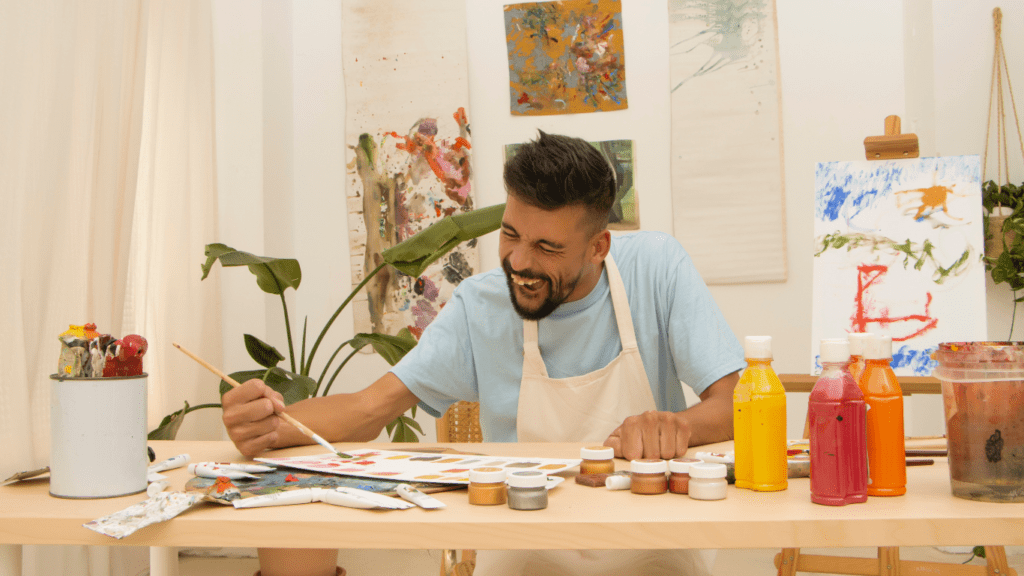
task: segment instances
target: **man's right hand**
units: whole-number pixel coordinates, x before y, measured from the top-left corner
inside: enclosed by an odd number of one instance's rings
[[[223,410],[222,419],[230,437],[240,452],[250,459],[277,444],[279,427],[286,423],[274,413],[284,408],[283,396],[256,378],[246,382],[239,387],[231,389],[222,396],[222,404]]]

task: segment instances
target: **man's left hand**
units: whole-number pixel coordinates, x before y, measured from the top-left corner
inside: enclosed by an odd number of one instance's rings
[[[642,459],[670,459],[684,456],[687,450],[692,432],[688,419],[683,414],[666,411],[648,411],[641,414],[627,417],[621,425],[613,431],[603,444],[614,449],[615,456],[629,460]]]

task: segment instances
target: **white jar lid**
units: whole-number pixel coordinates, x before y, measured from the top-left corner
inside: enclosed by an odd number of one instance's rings
[[[667,464],[665,460],[649,459],[643,460],[633,460],[630,464],[631,473],[665,473],[667,470]]]
[[[688,473],[690,469],[691,464],[703,462],[701,460],[694,458],[679,458],[668,461],[668,467],[670,472],[677,473]]]
[[[891,359],[892,355],[892,340],[891,336],[881,336],[877,335],[870,338],[866,339],[863,345],[863,356],[865,360]]]
[[[533,488],[544,487],[547,482],[547,475],[541,472],[533,470],[523,470],[509,473],[505,482],[511,487],[522,488]]]
[[[612,447],[596,446],[592,446],[590,447],[585,447],[581,448],[580,453],[581,458],[588,460],[609,460],[614,458],[614,451]]]
[[[850,351],[849,342],[844,339],[822,339],[819,352],[821,362],[848,362],[850,359]]]
[[[725,478],[727,474],[727,469],[725,464],[717,463],[695,463],[690,465],[689,473],[692,478]]]
[[[772,359],[771,340],[771,336],[746,336],[744,340],[744,350],[745,358],[752,359]]]
[[[505,482],[507,474],[506,469],[494,467],[481,467],[470,470],[469,475],[470,482],[481,483],[492,483]]]
[[[849,350],[851,355],[863,356],[864,352],[864,343],[869,339],[875,335],[871,333],[849,333],[847,337],[849,344]]]

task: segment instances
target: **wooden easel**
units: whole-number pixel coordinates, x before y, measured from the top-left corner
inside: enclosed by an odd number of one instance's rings
[[[950,576],[1017,576],[1016,571],[1008,568],[1004,546],[985,546],[986,566],[969,566],[956,563],[909,561],[900,560],[898,546],[880,546],[877,550],[877,559],[824,555],[802,555],[799,548],[785,548],[775,556],[774,562],[780,576],[793,576],[798,572],[810,572],[876,576],[897,576],[910,574]],[[885,118],[885,136],[868,136],[864,141],[866,159],[871,160],[882,160],[919,157],[919,142],[916,134],[900,134],[901,122],[899,116],[891,115]],[[809,420],[805,425],[804,439],[809,436]]]

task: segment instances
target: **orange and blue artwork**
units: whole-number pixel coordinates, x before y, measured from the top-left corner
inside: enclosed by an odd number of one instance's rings
[[[815,176],[815,236],[812,309],[812,342],[860,331],[893,337],[893,367],[898,375],[928,376],[937,363],[930,356],[942,341],[985,340],[987,336],[983,252],[980,161],[976,155],[940,158],[818,163]]]
[[[511,115],[549,115],[609,111],[627,108],[625,64],[621,4],[620,0],[563,0],[552,2],[536,2],[506,5],[504,11],[509,66]]]

